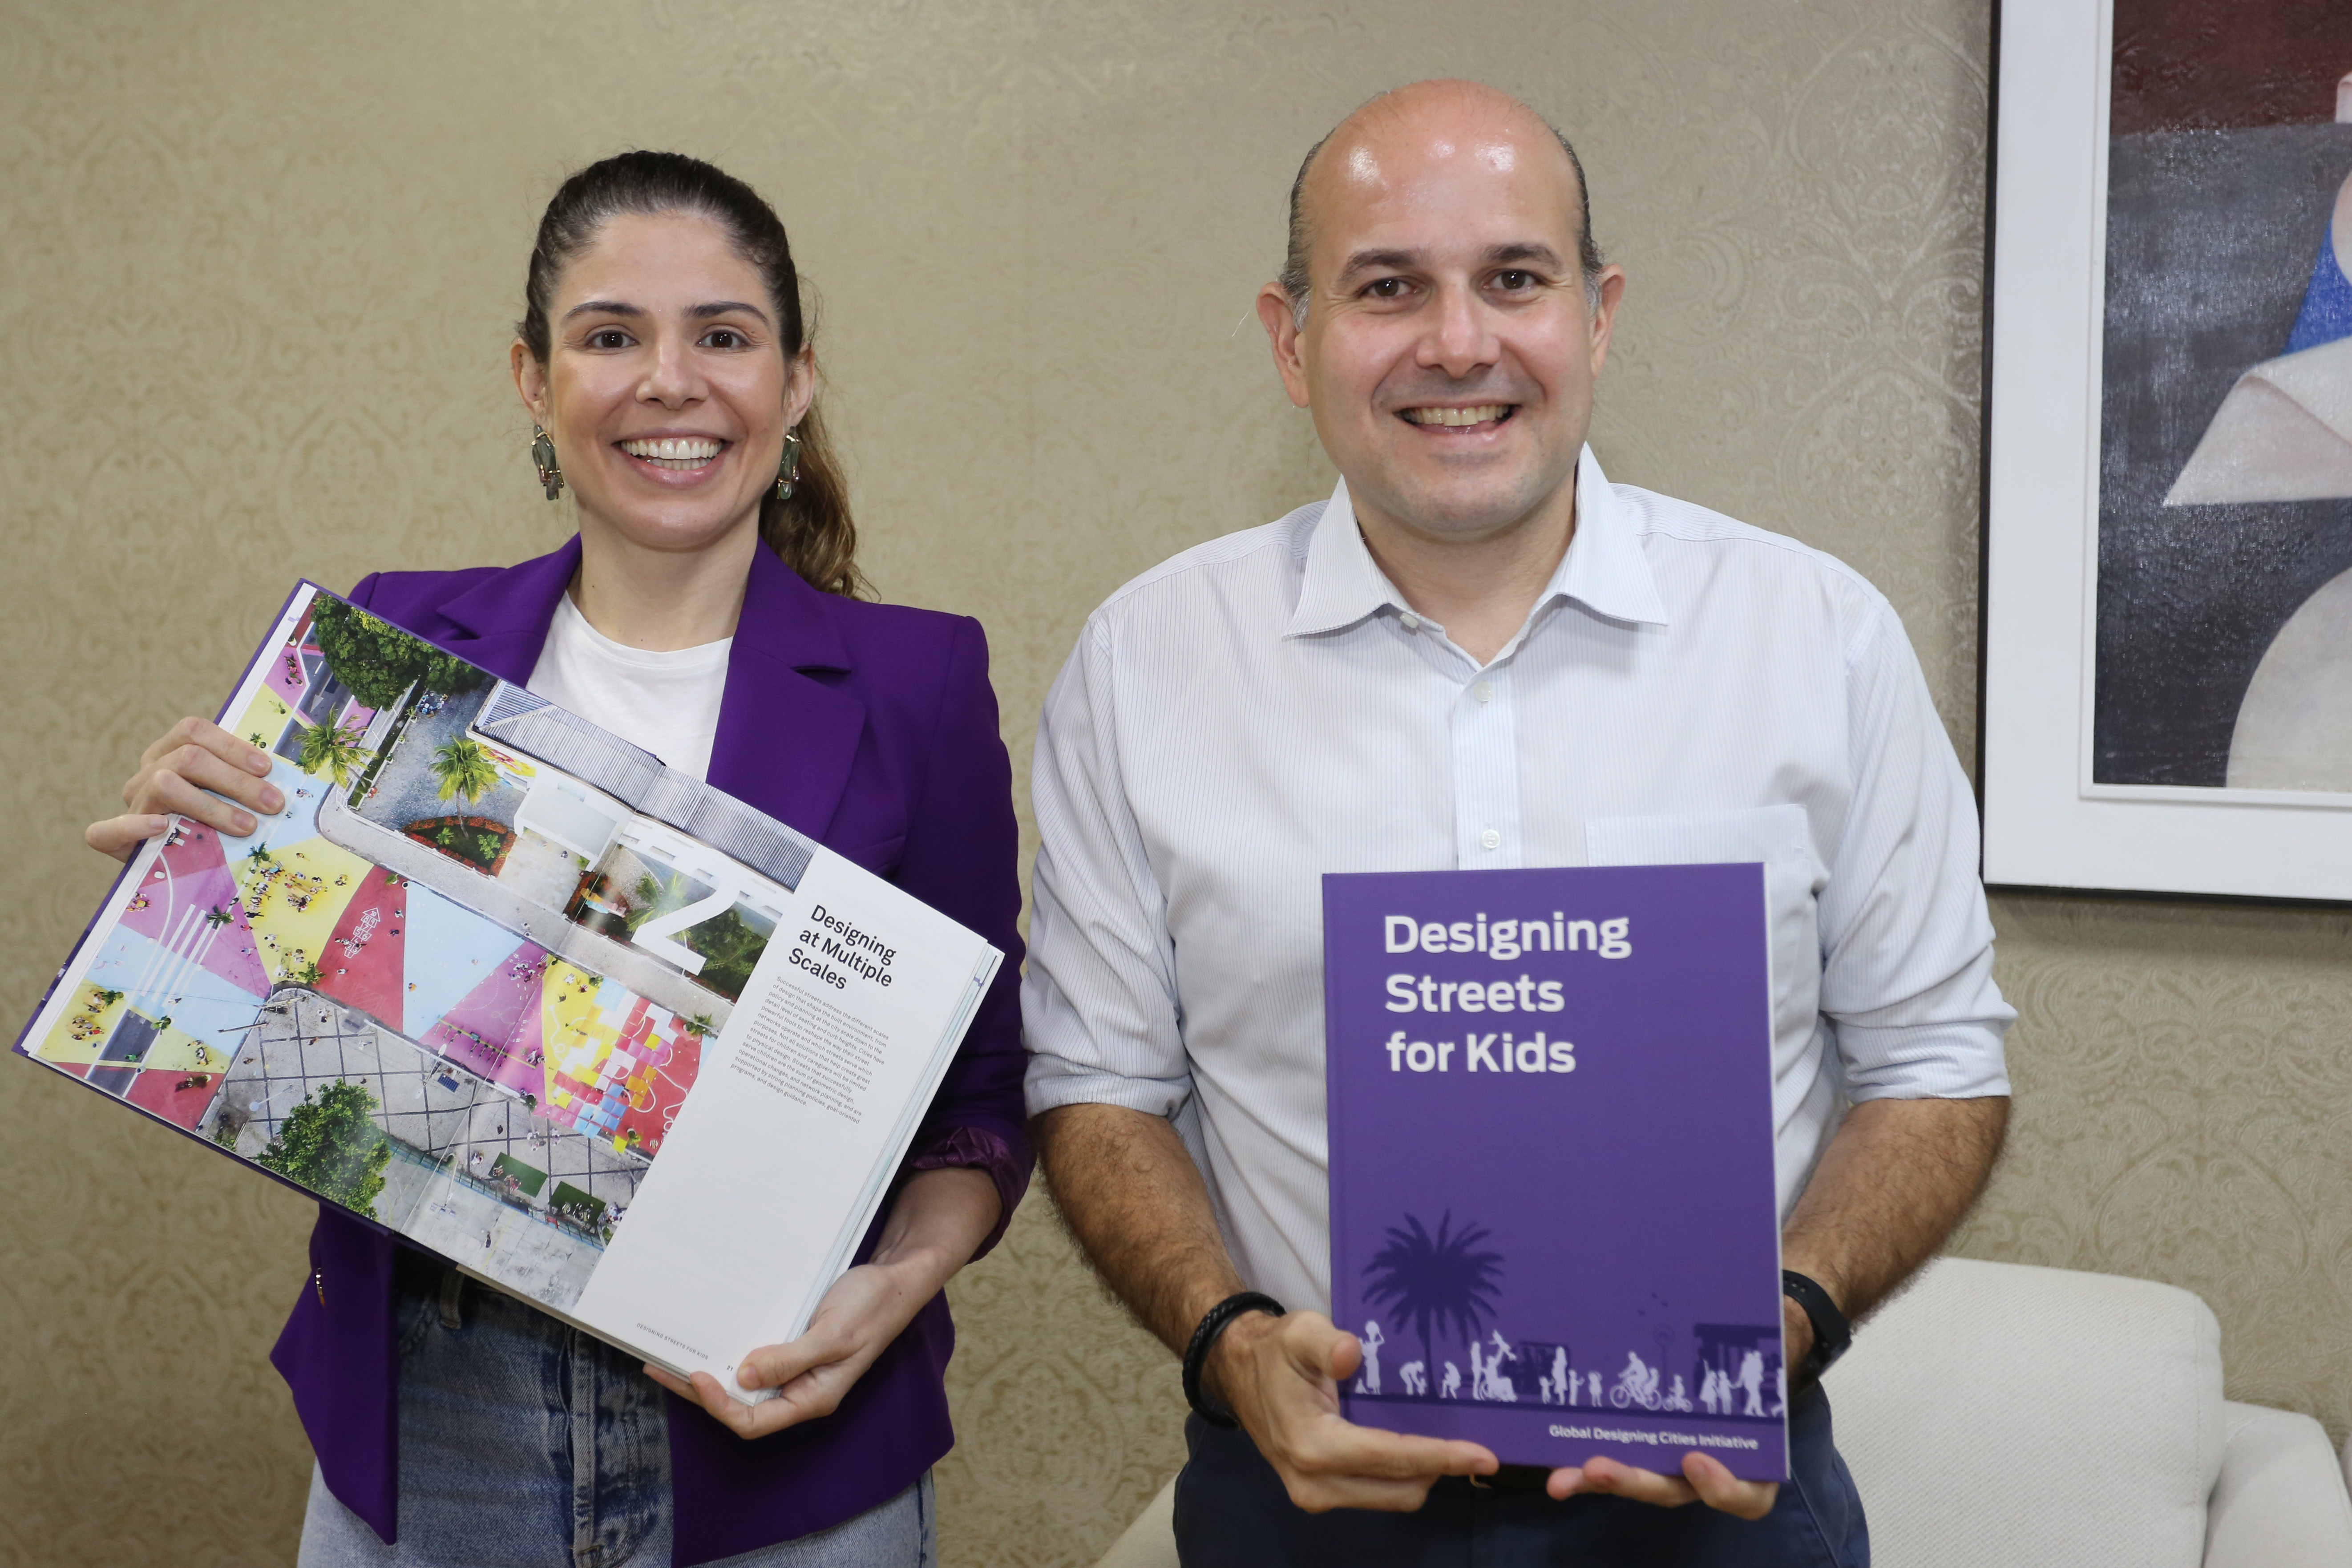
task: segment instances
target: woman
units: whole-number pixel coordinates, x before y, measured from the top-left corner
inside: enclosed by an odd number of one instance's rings
[[[779,1397],[745,1406],[706,1374],[682,1384],[323,1207],[310,1244],[313,1270],[275,1352],[318,1455],[300,1562],[307,1565],[373,1563],[910,1563],[932,1561],[929,1467],[951,1444],[941,1380],[953,1339],[941,1287],[1000,1235],[1028,1179],[1018,1042],[1015,829],[981,628],[966,619],[858,601],[850,514],[814,409],[815,371],[784,229],[753,191],[706,163],[641,152],[595,163],[567,180],[541,219],[511,363],[545,494],[576,498],[579,535],[558,552],[512,568],[372,574],[351,595],[373,612],[574,710],[835,848],[984,935],[1009,956],[928,1115],[894,1199],[800,1340],[754,1352],[739,1376]],[[263,753],[216,726],[191,718],[151,747],[123,793],[130,813],[90,826],[89,842],[121,858],[180,814],[240,837],[283,805]]]

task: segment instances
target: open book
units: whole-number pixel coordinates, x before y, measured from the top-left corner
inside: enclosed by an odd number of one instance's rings
[[[707,1369],[744,1397],[731,1373],[745,1352],[797,1336],[865,1234],[1003,954],[979,936],[810,839],[597,728],[306,583],[295,590],[221,716],[220,723],[271,753],[287,807],[241,841],[183,819],[131,859],[15,1049],[365,1218],[618,1346],[681,1374]]]

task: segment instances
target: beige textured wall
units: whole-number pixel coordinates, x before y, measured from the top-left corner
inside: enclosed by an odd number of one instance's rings
[[[567,168],[625,145],[677,146],[723,162],[778,201],[824,304],[821,346],[877,581],[887,596],[978,614],[988,624],[1017,768],[1045,687],[1089,606],[1173,550],[1324,494],[1330,476],[1268,369],[1248,298],[1276,260],[1281,193],[1304,146],[1361,96],[1426,73],[1474,74],[1521,93],[1570,127],[1591,165],[1601,237],[1633,278],[1594,438],[1612,472],[1803,537],[1854,562],[1902,610],[1961,754],[1974,752],[1977,401],[1987,56],[1985,0],[1251,4],[530,0],[506,6],[122,3],[99,7],[4,0],[0,19],[0,605],[11,851],[0,879],[0,1014],[21,1019],[107,879],[77,839],[144,741],[182,710],[210,710],[289,578],[520,559],[565,531],[530,483],[503,357],[531,219]],[[2001,981],[2025,1013],[2011,1048],[2021,1102],[2012,1153],[1961,1245],[1974,1254],[2145,1275],[2200,1289],[2223,1320],[2232,1392],[2352,1425],[2352,1209],[2343,1132],[2352,1110],[2352,917],[2337,912],[2020,897],[1998,900]],[[30,1564],[290,1561],[308,1453],[263,1354],[299,1279],[306,1205],[24,1065],[8,1063],[0,1247],[0,1561]],[[1173,1369],[1107,1307],[1034,1198],[1003,1249],[956,1286],[965,1342],[951,1376],[964,1442],[940,1475],[945,1560],[954,1566],[1087,1563],[1179,1460]]]

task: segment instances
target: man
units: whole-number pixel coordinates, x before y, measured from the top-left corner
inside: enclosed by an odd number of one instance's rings
[[[1281,377],[1342,476],[1329,501],[1189,552],[1125,587],[1095,614],[1047,701],[1034,792],[1042,837],[1025,1002],[1033,1122],[1054,1194],[1097,1268],[1196,1376],[1193,1416],[1175,1525],[1186,1563],[1865,1563],[1867,1531],[1811,1377],[1858,1319],[1929,1256],[1978,1194],[1998,1151],[2008,1110],[2000,1042],[2011,1014],[1993,989],[1972,802],[1894,612],[1865,582],[1821,553],[1686,504],[1608,482],[1583,442],[1625,279],[1593,248],[1581,171],[1559,134],[1517,100],[1468,82],[1423,82],[1373,100],[1308,155],[1293,192],[1289,265],[1257,301]],[[1772,909],[1776,1154],[1786,1266],[1813,1282],[1785,1304],[1793,1478],[1785,1487],[1739,1480],[1705,1453],[1669,1456],[1655,1473],[1606,1459],[1523,1477],[1477,1444],[1392,1435],[1341,1420],[1335,1390],[1361,1365],[1361,1346],[1329,1321],[1318,878],[1330,871],[1760,860]],[[1253,1289],[1291,1309],[1237,1310]]]

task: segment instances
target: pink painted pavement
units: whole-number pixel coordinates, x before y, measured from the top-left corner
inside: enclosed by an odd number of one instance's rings
[[[299,706],[306,689],[297,674],[289,671],[299,671],[298,655],[302,651],[309,624],[306,616],[303,627],[288,644],[273,653],[266,683],[269,689],[290,708]]]
[[[549,956],[534,943],[523,942],[507,957],[484,963],[489,974],[425,1032],[422,1043],[480,1076],[536,1095],[542,1093],[543,1073],[528,1060],[541,1046],[542,978]]]
[[[159,943],[165,943],[173,929],[181,930],[184,946],[191,936],[204,951],[203,967],[256,996],[267,995],[271,984],[261,961],[251,951],[256,945],[242,905],[236,877],[225,860],[218,836],[210,828],[192,826],[184,829],[180,843],[163,849],[159,868],[168,873],[160,879],[151,872],[135,895],[130,907],[119,923]],[[206,928],[201,924],[190,929],[183,924],[190,910],[216,910],[225,907],[230,910],[230,922],[205,940]]]

